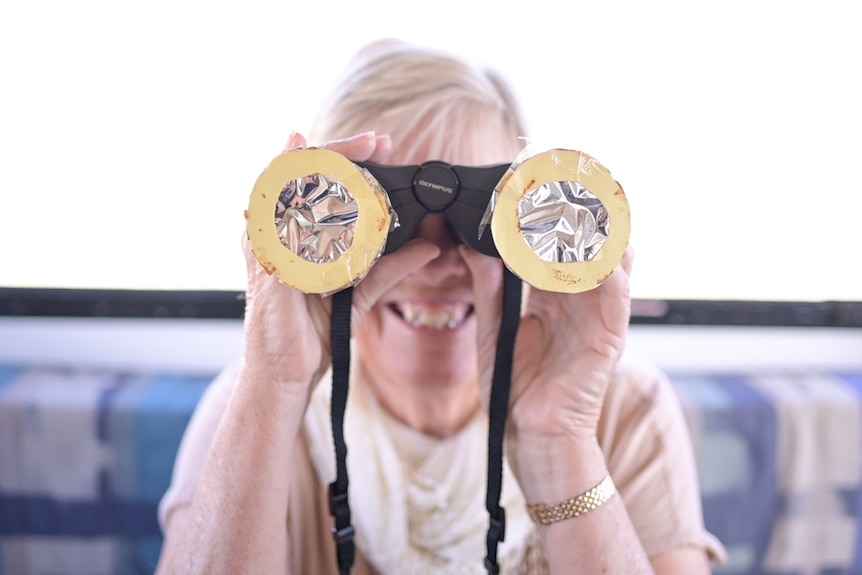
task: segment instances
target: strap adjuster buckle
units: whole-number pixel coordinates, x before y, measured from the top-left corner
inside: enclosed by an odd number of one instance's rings
[[[494,561],[493,561],[487,556],[484,561],[484,565],[489,575],[498,575],[500,571],[499,565]]]
[[[331,515],[336,517],[345,512],[349,515],[348,489],[339,492],[337,482],[332,482],[329,486],[329,510]]]
[[[351,525],[349,525],[340,529],[336,528],[332,528],[332,533],[335,541],[338,546],[345,544],[352,542],[355,535],[355,528]]]
[[[505,510],[501,508],[499,518],[490,517],[489,522],[488,537],[501,543],[505,538],[506,523],[505,516]]]

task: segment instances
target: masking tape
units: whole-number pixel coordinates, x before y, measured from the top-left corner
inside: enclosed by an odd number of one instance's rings
[[[383,252],[391,223],[391,216],[387,200],[381,191],[370,183],[360,168],[340,154],[324,149],[312,148],[295,150],[278,155],[258,178],[252,192],[247,213],[247,230],[255,256],[268,273],[275,273],[281,282],[306,293],[329,294],[353,285],[364,277]],[[281,192],[290,181],[317,174],[341,183],[355,198],[359,207],[353,242],[341,257],[331,262],[315,263],[306,260],[281,243],[275,224],[276,207]]]
[[[507,266],[524,281],[539,289],[556,292],[579,293],[597,287],[613,272],[622,260],[630,235],[630,212],[628,203],[622,188],[599,162],[582,152],[557,149],[544,152],[526,159],[508,172],[497,188],[497,197],[491,221],[491,227],[496,247]],[[544,261],[530,248],[521,232],[518,210],[520,199],[549,182],[577,181],[600,199],[608,212],[610,220],[610,235],[594,258],[588,261],[556,263]]]

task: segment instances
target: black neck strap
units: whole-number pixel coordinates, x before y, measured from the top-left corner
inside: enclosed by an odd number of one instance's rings
[[[344,421],[349,385],[350,362],[351,314],[353,289],[349,287],[332,295],[331,336],[332,372],[331,418],[336,460],[336,480],[329,485],[330,512],[336,522],[333,531],[336,546],[338,565],[341,575],[349,575],[355,558],[354,535],[348,498],[348,476],[346,464],[347,449],[344,438]]]
[[[498,574],[497,551],[498,544],[504,540],[506,524],[505,511],[499,504],[502,488],[504,436],[508,412],[515,341],[520,321],[522,285],[521,280],[504,266],[503,304],[500,331],[498,337],[489,406],[488,457],[488,466],[486,504],[489,515],[489,527],[487,533],[487,555],[485,559],[485,566],[489,574],[494,575]]]
[[[505,538],[505,510],[500,506],[503,472],[503,446],[511,383],[514,345],[520,321],[522,282],[505,267],[504,276],[502,317],[497,345],[489,408],[488,465],[486,504],[489,515],[489,528],[487,534],[487,552],[485,566],[489,574],[498,575],[497,546]],[[352,525],[348,497],[348,477],[346,463],[347,450],[344,438],[344,420],[349,384],[352,287],[332,295],[331,341],[332,351],[332,385],[331,416],[336,462],[336,480],[329,485],[330,511],[336,521],[333,529],[340,575],[348,575],[355,560],[354,529]]]

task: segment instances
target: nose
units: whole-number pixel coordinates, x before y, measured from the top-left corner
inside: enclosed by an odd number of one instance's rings
[[[444,215],[440,214],[428,214],[421,222],[414,236],[433,243],[440,249],[440,255],[420,269],[417,273],[425,283],[441,283],[448,279],[465,277],[469,273],[468,269],[457,248],[459,243],[455,237]]]

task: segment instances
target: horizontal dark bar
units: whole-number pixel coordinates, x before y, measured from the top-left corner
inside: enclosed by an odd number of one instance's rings
[[[0,495],[0,536],[24,535],[47,536],[66,536],[89,537],[112,535],[127,537],[160,537],[161,533],[157,518],[157,504],[126,501],[59,501],[48,497]]]
[[[177,291],[56,289],[0,288],[0,316],[127,318],[192,318],[215,319],[241,319],[244,311],[244,292],[218,291]]]
[[[244,293],[233,291],[178,291],[0,288],[0,317],[156,318],[242,319],[244,311]],[[812,302],[717,300],[650,300],[640,299],[633,302],[632,324],[651,325],[775,326],[822,327],[862,327],[862,301],[834,301]]]
[[[633,305],[632,323],[651,325],[753,326],[818,327],[838,327],[857,328],[862,327],[862,302],[830,301],[818,302],[758,301],[668,300],[634,300]]]

